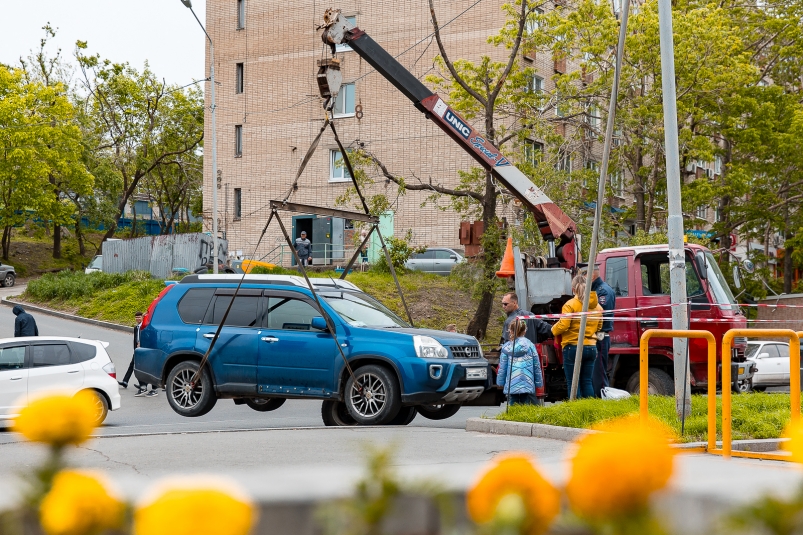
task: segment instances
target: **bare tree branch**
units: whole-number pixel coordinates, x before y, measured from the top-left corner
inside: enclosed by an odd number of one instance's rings
[[[442,194],[458,197],[469,197],[481,203],[484,197],[480,194],[470,190],[460,190],[448,188],[440,185],[430,183],[412,184],[408,184],[404,181],[389,171],[385,165],[374,155],[369,152],[365,153],[378,169],[379,168],[385,178],[404,188],[405,190],[416,191],[431,191]]]

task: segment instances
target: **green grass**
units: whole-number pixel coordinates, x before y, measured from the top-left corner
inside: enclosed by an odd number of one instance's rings
[[[514,405],[508,411],[500,413],[496,418],[502,420],[544,424],[578,428],[587,428],[599,423],[629,414],[638,413],[639,405],[638,396],[623,400],[584,399],[542,407],[536,406]],[[788,394],[776,393],[753,393],[732,396],[733,439],[760,439],[780,437],[790,418],[790,399]],[[686,420],[683,442],[707,441],[707,395],[692,395],[692,413]],[[649,413],[672,427],[679,438],[681,424],[675,413],[675,399],[668,396],[649,396]],[[721,398],[717,397],[717,417],[721,420]]]

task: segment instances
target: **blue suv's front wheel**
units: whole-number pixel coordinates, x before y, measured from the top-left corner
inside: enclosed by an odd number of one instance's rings
[[[401,398],[398,383],[394,374],[384,367],[376,365],[367,365],[354,370],[354,376],[349,378],[346,384],[345,401],[349,413],[359,425],[382,425],[390,421],[398,414],[401,407]]]
[[[176,365],[168,374],[166,389],[168,401],[172,409],[177,413],[186,417],[197,417],[208,413],[214,406],[217,400],[208,367],[205,367],[197,384],[191,383],[200,365],[194,361],[185,361]]]

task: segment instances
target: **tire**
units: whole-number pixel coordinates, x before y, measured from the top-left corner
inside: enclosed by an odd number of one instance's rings
[[[735,393],[740,394],[748,393],[753,390],[752,385],[752,378],[747,380],[739,381],[736,390],[735,388]]]
[[[648,373],[648,395],[657,395],[674,396],[674,381],[667,373],[662,370],[655,368],[649,368]],[[632,394],[639,395],[640,376],[638,370],[628,380],[626,390]]]
[[[409,406],[407,407],[402,407],[396,417],[391,420],[384,425],[406,426],[411,423],[417,415],[417,411],[415,406]]]
[[[346,384],[345,393],[345,402],[349,413],[359,425],[382,425],[396,417],[401,407],[401,401],[398,383],[394,374],[384,367],[376,365],[366,365],[354,371],[354,377],[349,377]]]
[[[259,412],[269,412],[278,409],[285,403],[286,399],[282,398],[250,398],[245,401],[245,404],[252,409]]]
[[[104,422],[107,416],[109,408],[109,405],[104,395],[97,391],[92,390],[91,392],[95,399],[95,404],[97,412],[96,414],[95,423],[98,428]]]
[[[356,426],[357,422],[352,418],[347,409],[345,403],[338,401],[333,401],[328,400],[323,401],[321,411],[323,422],[325,426]]]
[[[767,387],[763,386],[752,386],[752,390],[755,392],[765,392]]]
[[[3,278],[2,285],[5,287],[13,287],[15,283],[15,275],[12,273],[7,273],[5,277]]]
[[[417,412],[427,419],[434,420],[442,420],[447,419],[455,415],[462,406],[458,404],[428,404],[426,405],[420,405],[416,406]]]
[[[190,391],[189,383],[199,367],[199,363],[194,361],[184,361],[175,366],[168,375],[166,385],[166,390],[168,401],[172,409],[180,415],[187,417],[197,417],[209,413],[216,403],[217,399],[209,370],[206,366],[201,374],[200,383]]]

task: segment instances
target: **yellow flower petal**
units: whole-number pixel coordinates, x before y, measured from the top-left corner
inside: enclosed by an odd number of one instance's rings
[[[47,535],[91,535],[121,526],[124,514],[124,505],[109,492],[107,485],[101,475],[77,471],[61,471],[54,478],[52,488],[42,501],[40,508],[40,521],[43,529]]]
[[[29,441],[40,442],[58,446],[70,444],[78,445],[86,441],[97,425],[97,414],[95,394],[88,391],[83,391],[74,396],[62,394],[54,394],[46,395],[29,403],[15,420],[13,426],[13,430],[20,433]]]

